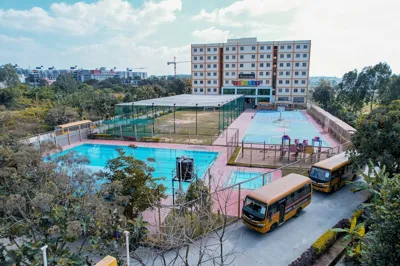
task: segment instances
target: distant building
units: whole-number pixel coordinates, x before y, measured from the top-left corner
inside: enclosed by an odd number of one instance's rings
[[[238,39],[228,39],[227,43],[191,44],[191,69],[193,94],[244,94],[247,102],[253,104],[260,102],[272,102],[284,104],[292,103],[303,104],[307,103],[310,58],[311,41],[268,41],[258,42],[256,38],[242,38]]]
[[[102,68],[90,71],[90,79],[99,80],[97,81],[102,81],[107,79],[112,78],[116,76],[116,72],[115,72],[112,70],[106,70],[103,66]]]

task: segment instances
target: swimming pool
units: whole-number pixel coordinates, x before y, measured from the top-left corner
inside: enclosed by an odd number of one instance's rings
[[[67,154],[68,152],[73,151],[88,158],[90,162],[87,167],[94,172],[105,170],[105,166],[108,160],[118,156],[117,148],[120,148],[125,151],[127,155],[132,155],[137,159],[144,161],[150,157],[156,160],[152,163],[148,162],[148,165],[154,167],[155,171],[152,173],[154,177],[165,177],[165,179],[157,182],[167,187],[166,194],[172,194],[172,180],[171,182],[172,173],[176,166],[176,157],[187,156],[194,159],[195,171],[200,178],[216,158],[219,152],[171,149],[163,148],[137,147],[135,149],[125,146],[112,145],[90,144],[83,144],[53,155],[51,158]],[[187,189],[189,184],[184,183],[182,188]],[[99,181],[98,184],[101,185],[105,181]]]
[[[281,144],[281,137],[285,134],[289,135],[293,144],[295,139],[299,139],[301,143],[303,140],[307,140],[311,146],[312,140],[316,135],[321,138],[323,146],[331,146],[324,139],[318,131],[302,112],[298,111],[283,111],[282,114],[283,122],[276,122],[280,117],[280,111],[260,110],[256,114],[246,132],[243,141],[248,142],[264,143],[264,140],[266,144]]]
[[[255,189],[261,187],[263,182],[263,178],[262,176],[264,173],[264,185],[268,184],[268,183],[272,182],[272,178],[273,174],[271,173],[252,172],[238,171],[232,171],[230,177],[229,181],[229,185],[233,185],[241,182],[246,181],[252,178],[256,178],[255,179],[245,183],[241,184],[241,189]]]

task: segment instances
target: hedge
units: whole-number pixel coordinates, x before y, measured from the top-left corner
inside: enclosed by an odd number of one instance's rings
[[[160,138],[156,137],[141,137],[140,141],[145,142],[160,142],[161,140]]]
[[[114,138],[113,137],[113,135],[109,134],[92,134],[87,137],[90,139],[106,139],[106,140]]]
[[[330,248],[336,240],[338,236],[343,235],[340,233],[336,233],[329,230],[323,234],[305,251],[295,260],[288,266],[308,266],[313,264],[320,258],[322,254]],[[333,228],[349,228],[351,222],[347,219],[343,219],[338,222]]]

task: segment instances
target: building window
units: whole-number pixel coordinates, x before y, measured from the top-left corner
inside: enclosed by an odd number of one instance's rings
[[[300,49],[300,45],[296,45],[296,49]]]
[[[286,74],[288,77],[290,75],[290,71],[287,71]]]
[[[203,68],[203,64],[200,64],[200,68]]]
[[[213,80],[213,84],[217,84],[217,80]]]
[[[204,92],[203,88],[198,89],[201,91],[199,92]]]
[[[289,91],[289,89],[285,89],[285,92],[288,93]]]
[[[262,76],[263,76],[263,72],[259,72],[259,75]]]
[[[243,68],[243,64],[240,64],[239,67],[242,68]]]
[[[201,80],[198,82],[201,84],[203,84],[203,81]]]
[[[281,80],[279,80],[279,84],[283,84],[283,81]]]
[[[216,68],[217,68],[217,64],[213,64],[213,67]]]
[[[236,51],[236,47],[232,47],[232,51]]]
[[[255,72],[251,72],[251,74],[255,74]]]
[[[308,45],[303,45],[304,50],[305,49],[308,49]]]
[[[295,63],[295,66],[298,67],[299,67],[299,63]]]
[[[209,48],[207,48],[207,51],[210,52],[212,50]]]
[[[288,44],[287,49],[292,49],[292,47],[293,46],[289,45]]]
[[[307,54],[303,54],[303,58],[306,58],[307,56]]]
[[[270,80],[266,80],[266,84],[269,84],[270,82]]]
[[[264,50],[264,46],[260,46],[260,50]]]
[[[302,75],[305,76],[306,74],[305,70],[304,72],[303,70]]]
[[[289,67],[291,66],[291,63],[286,63],[286,66]]]
[[[252,50],[256,50],[256,47],[254,46],[252,46]]]
[[[260,67],[264,67],[264,63],[260,63]]]
[[[197,76],[199,74],[196,72],[194,72],[194,76]]]
[[[280,71],[279,74],[281,77],[283,75],[283,71]]]
[[[211,60],[211,56],[207,56],[207,60]]]
[[[208,71],[207,76],[211,76],[211,72],[209,72]]]
[[[207,84],[211,84],[211,81],[209,80],[208,79]]]
[[[252,55],[251,58],[254,59],[255,59],[255,55]]]
[[[203,60],[203,56],[200,56],[200,60]]]
[[[194,80],[194,84],[197,84],[197,80]]]
[[[217,51],[217,48],[212,49],[215,51]]]
[[[194,52],[197,52],[197,49],[195,47]]]
[[[244,51],[244,47],[242,45],[240,48],[241,51]]]
[[[283,89],[278,89],[278,93],[279,91],[281,94],[282,90]]]
[[[202,75],[205,73],[201,72],[199,74],[200,76],[204,76]]]
[[[234,55],[232,55],[232,59],[236,59],[236,56]]]
[[[244,59],[244,55],[240,55],[240,59]]]
[[[281,44],[280,49],[284,49],[284,46],[282,45]]]
[[[298,80],[294,80],[294,84],[298,84]]]
[[[266,67],[270,67],[270,63],[266,63]]]
[[[307,65],[306,61],[305,63],[304,61],[302,64],[303,67],[306,67]]]
[[[214,88],[213,91],[216,92],[217,92],[217,88]]]
[[[225,67],[228,68],[229,68],[229,64],[225,64]]]
[[[216,60],[217,58],[217,56],[213,56],[213,59]]]
[[[211,68],[211,64],[207,64],[207,68]]]
[[[264,55],[260,55],[260,59],[264,59]]]
[[[260,84],[263,84],[263,80],[260,80]]]
[[[216,76],[217,76],[217,72],[214,72],[213,75]]]
[[[225,80],[225,84],[228,84],[228,80]]]
[[[255,66],[254,62],[253,64],[252,62],[251,67],[254,68]]]
[[[298,89],[294,89],[294,93],[297,93],[298,91]]]
[[[284,58],[284,54],[280,54],[280,58]]]
[[[306,82],[307,81],[303,80],[302,79],[301,84],[305,84]]]
[[[234,76],[235,76],[235,72],[231,72],[231,75]]]
[[[229,51],[229,47],[225,47],[225,50],[228,51]]]
[[[279,63],[279,67],[283,67],[285,65],[283,63]]]
[[[267,46],[267,50],[271,50],[271,46]]]
[[[289,97],[278,97],[278,101],[289,101]]]
[[[301,89],[301,93],[305,93],[305,89]]]
[[[225,75],[228,76],[229,76],[229,72],[225,72]]]
[[[270,72],[266,72],[266,76],[269,76],[270,74]]]
[[[236,67],[236,64],[231,64],[232,69],[233,68]]]
[[[295,71],[295,74],[296,76],[300,74],[299,73],[298,71]]]
[[[194,88],[194,92],[197,93],[197,88]]]
[[[208,87],[207,92],[211,92],[211,89],[209,88]]]
[[[195,63],[194,68],[197,68],[197,65]]]
[[[203,52],[203,48],[200,48],[199,51],[202,52]]]
[[[229,58],[228,54],[225,58],[225,59],[229,59]]]
[[[300,54],[296,54],[296,58],[300,58]]]
[[[266,54],[266,58],[269,58],[267,59],[271,58],[271,56],[269,53],[267,56]]]
[[[197,60],[197,57],[195,55],[194,60]]]
[[[290,84],[290,81],[288,80],[285,81],[286,84]]]

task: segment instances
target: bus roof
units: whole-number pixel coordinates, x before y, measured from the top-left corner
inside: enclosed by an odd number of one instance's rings
[[[61,125],[56,126],[60,128],[69,127],[76,126],[88,123],[90,123],[93,121],[89,120],[83,120],[81,121],[73,122]]]
[[[270,204],[274,202],[287,194],[289,194],[303,186],[308,183],[312,183],[310,179],[302,175],[292,173],[278,180],[259,188],[248,194],[250,197],[265,203]]]
[[[348,157],[345,152],[339,154],[326,159],[314,164],[313,166],[321,168],[328,170],[335,170],[349,163],[349,161]]]

